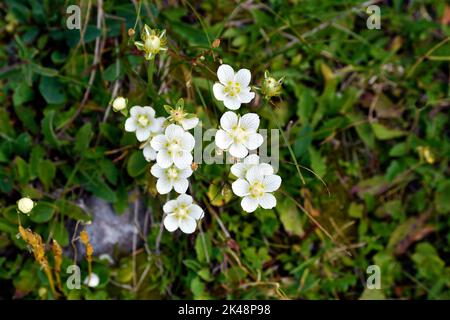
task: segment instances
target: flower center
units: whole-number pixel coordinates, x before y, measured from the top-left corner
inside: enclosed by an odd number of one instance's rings
[[[144,115],[140,115],[138,118],[138,122],[142,127],[146,127],[149,123],[149,119]]]
[[[176,208],[174,212],[177,218],[182,219],[183,219],[187,218],[188,214],[188,209],[186,205],[184,204],[182,204]]]
[[[145,41],[145,48],[151,52],[155,53],[159,52],[161,41],[159,37],[155,35],[150,35]]]
[[[179,140],[178,139],[174,139],[172,140],[166,144],[166,149],[167,147],[168,152],[170,155],[175,154],[179,151],[181,150],[181,144]]]
[[[239,126],[235,126],[231,128],[230,134],[235,144],[236,143],[241,143],[246,140],[248,133],[247,131]]]
[[[178,170],[176,168],[172,167],[167,170],[166,175],[171,179],[172,179],[176,180],[178,176]]]
[[[228,95],[232,97],[233,97],[237,95],[241,92],[241,86],[239,82],[233,81],[228,81],[226,85],[224,87],[224,92]]]
[[[262,182],[257,181],[250,185],[249,190],[250,196],[253,198],[259,198],[263,196],[264,192],[264,186]]]

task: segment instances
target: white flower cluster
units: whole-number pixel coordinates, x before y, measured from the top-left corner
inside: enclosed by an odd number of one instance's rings
[[[174,189],[179,195],[176,200],[170,200],[164,205],[163,209],[166,214],[164,225],[168,231],[172,232],[179,228],[186,233],[191,233],[195,231],[197,225],[196,221],[202,218],[204,214],[202,208],[194,204],[191,196],[185,194],[189,185],[188,179],[193,173],[191,166],[193,162],[192,151],[195,145],[195,138],[187,130],[194,128],[199,123],[198,118],[185,114],[182,108],[176,108],[177,117],[171,116],[167,118],[155,116],[155,110],[148,106],[135,106],[130,109],[130,116],[125,123],[125,130],[129,132],[135,132],[137,140],[143,143],[141,147],[145,158],[148,162],[157,161],[151,168],[151,174],[157,178],[156,188],[159,194],[167,194]]]
[[[263,136],[257,132],[260,122],[259,116],[254,113],[248,113],[241,116],[229,110],[223,114],[220,120],[220,127],[215,136],[215,143],[218,148],[229,152],[231,156],[244,161],[234,164],[231,168],[231,172],[238,178],[232,185],[232,190],[237,196],[242,197],[241,204],[244,211],[253,212],[260,206],[265,209],[270,209],[276,207],[276,198],[270,193],[277,190],[281,184],[281,178],[275,174],[272,166],[266,163],[260,163],[259,157],[255,154],[249,155],[249,151],[257,150],[263,144]],[[235,110],[239,109],[242,103],[248,103],[255,97],[255,93],[250,91],[251,72],[246,69],[240,69],[236,74],[231,66],[224,64],[217,69],[218,83],[213,84],[213,92],[216,99],[223,102],[228,109]]]

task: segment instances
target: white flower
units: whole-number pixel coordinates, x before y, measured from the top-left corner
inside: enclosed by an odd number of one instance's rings
[[[84,281],[84,284],[89,286],[90,287],[97,287],[99,284],[100,280],[97,274],[91,272],[90,276],[87,276]]]
[[[192,134],[183,130],[183,128],[178,125],[170,124],[165,130],[164,134],[158,135],[152,139],[151,144],[152,148],[157,151],[157,155],[156,159],[159,166],[163,168],[167,168],[174,164],[177,168],[182,169],[189,167],[193,161],[193,157],[191,153],[195,145],[195,140]]]
[[[152,59],[161,51],[165,51],[168,49],[165,46],[167,42],[165,35],[166,31],[162,30],[160,33],[158,30],[152,29],[147,25],[145,25],[143,30],[141,34],[141,41],[135,41],[134,43],[136,47],[140,50],[145,52],[145,59],[148,60]]]
[[[117,97],[113,102],[112,106],[114,111],[120,111],[126,108],[127,104],[127,100],[124,98],[120,96],[121,97]]]
[[[184,169],[180,169],[173,165],[168,168],[163,168],[156,163],[152,166],[151,171],[152,175],[158,178],[156,186],[157,190],[160,194],[168,194],[173,188],[178,193],[182,194],[186,192],[188,187],[189,182],[187,178],[191,176],[193,171],[190,167]]]
[[[169,232],[173,232],[179,228],[185,233],[189,234],[194,232],[197,224],[196,221],[204,217],[204,213],[200,206],[193,204],[193,198],[190,196],[185,194],[181,194],[174,200],[170,200],[163,206],[163,210],[167,215],[164,219],[164,226]]]
[[[233,157],[239,158],[243,158],[247,156],[249,150],[255,150],[263,143],[263,139],[262,135],[256,132],[259,126],[260,121],[258,115],[254,113],[248,113],[239,118],[234,112],[228,111],[222,115],[220,121],[221,129],[216,132],[215,139],[216,146],[224,150],[228,150]]]
[[[250,168],[243,179],[241,178],[232,183],[232,191],[238,196],[243,198],[241,201],[241,205],[244,211],[249,212],[253,212],[260,206],[265,209],[270,209],[276,206],[276,198],[270,193],[277,190],[281,184],[281,177],[273,174],[265,175],[265,169],[260,165]]]
[[[17,203],[17,204],[19,211],[25,214],[27,214],[31,212],[35,204],[34,203],[31,199],[27,197],[22,197]]]
[[[232,67],[226,64],[222,64],[217,71],[218,78],[220,82],[213,85],[213,93],[217,100],[224,102],[224,106],[232,110],[240,109],[241,103],[248,103],[255,97],[255,93],[250,91],[251,90],[250,86],[251,74],[248,69],[241,69],[235,74]]]
[[[163,117],[155,118],[155,112],[153,108],[148,106],[140,107],[142,106],[135,106],[130,109],[130,117],[126,120],[125,125],[125,130],[129,132],[136,132],[136,136],[139,141],[144,141],[150,138],[151,132],[158,132],[160,129],[165,119]]]
[[[255,154],[251,154],[246,157],[242,162],[235,163],[235,164],[231,166],[231,173],[238,178],[245,178],[247,171],[253,167],[258,166],[262,170],[264,175],[270,175],[274,174],[274,172],[273,168],[270,164],[264,163],[260,163],[260,158],[259,156]]]

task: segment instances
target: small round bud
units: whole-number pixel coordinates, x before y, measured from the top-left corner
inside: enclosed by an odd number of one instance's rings
[[[155,35],[150,35],[145,41],[145,46],[148,51],[156,53],[157,52],[159,52],[161,44],[161,41],[159,37]]]
[[[191,167],[192,170],[195,171],[198,169],[198,164],[194,162],[192,162]]]
[[[17,204],[19,211],[25,214],[29,214],[32,210],[35,204],[34,203],[31,199],[27,197],[22,197],[17,203]]]
[[[100,280],[97,274],[93,273],[92,273],[86,277],[84,281],[84,284],[90,287],[97,287],[99,285],[100,281]]]
[[[129,27],[128,32],[129,37],[133,37],[135,34],[135,30],[131,28],[130,29]]]
[[[125,98],[121,97],[117,97],[113,102],[112,107],[113,105],[113,110],[117,112],[118,111],[120,111],[126,108],[127,104],[127,102]]]

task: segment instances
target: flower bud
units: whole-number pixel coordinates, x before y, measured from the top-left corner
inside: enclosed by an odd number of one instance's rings
[[[284,81],[284,77],[283,77],[278,80],[272,77],[266,72],[265,74],[265,78],[262,85],[261,90],[262,94],[268,99],[278,96],[281,94],[282,82]]]
[[[129,37],[133,37],[135,34],[135,30],[131,28],[130,29],[129,27],[128,32]]]
[[[114,100],[112,105],[115,112],[123,110],[127,107],[127,99],[124,98],[120,96],[121,97],[118,97]]]
[[[17,202],[18,210],[23,213],[25,214],[29,214],[32,210],[35,204],[34,203],[31,199],[27,197],[23,197]]]

